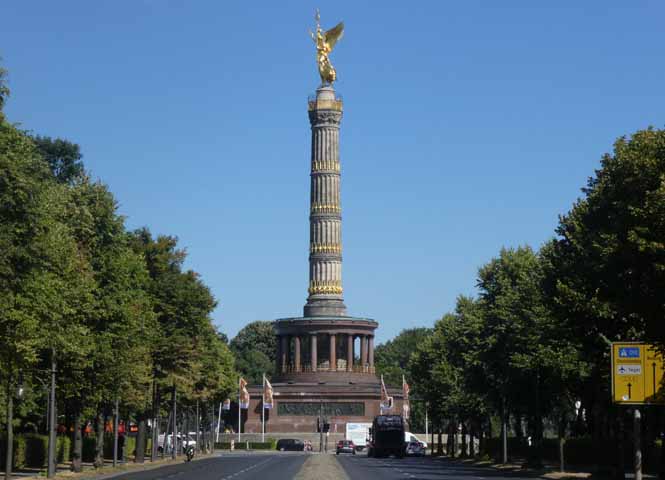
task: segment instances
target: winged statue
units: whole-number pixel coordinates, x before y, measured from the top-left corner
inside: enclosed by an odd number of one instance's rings
[[[344,26],[342,21],[333,28],[325,32],[321,29],[320,22],[320,15],[317,9],[316,17],[317,25],[316,34],[310,31],[311,36],[316,45],[318,69],[323,84],[332,84],[337,78],[335,69],[329,59],[329,55],[338,41],[342,38]]]

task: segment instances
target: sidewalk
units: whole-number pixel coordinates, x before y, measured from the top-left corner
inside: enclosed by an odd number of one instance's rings
[[[180,463],[184,461],[184,456],[180,455],[177,459],[167,458],[158,458],[155,462],[151,462],[149,458],[142,464],[127,461],[123,463],[119,463],[117,467],[112,467],[112,460],[105,460],[105,466],[97,469],[90,463],[83,463],[83,471],[78,473],[72,472],[70,463],[62,464],[58,464],[57,469],[56,478],[63,478],[81,480],[100,480],[109,479],[127,473],[150,470],[166,466]],[[18,480],[36,478],[45,478],[47,469],[27,468],[12,473],[12,480]],[[218,454],[218,451],[210,454],[200,454],[194,457],[193,461],[210,458]],[[4,471],[0,471],[0,477],[4,477]]]
[[[512,462],[507,464],[497,463],[491,460],[466,459],[452,458],[445,456],[435,457],[435,458],[470,466],[490,469],[500,472],[518,476],[525,476],[550,480],[569,480],[609,478],[609,476],[598,474],[593,467],[587,466],[572,466],[566,467],[566,471],[560,473],[558,465],[550,464],[545,464],[543,468],[537,469],[524,466],[524,462]],[[643,479],[653,480],[657,480],[657,475],[642,473]],[[626,471],[625,476],[626,479],[635,478],[634,473]]]

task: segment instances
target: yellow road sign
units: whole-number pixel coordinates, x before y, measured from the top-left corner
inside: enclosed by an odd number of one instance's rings
[[[664,363],[662,357],[653,346],[647,344],[626,342],[622,343],[612,343],[612,397],[614,403],[625,404],[646,404],[665,403],[665,390],[662,385],[664,370]]]

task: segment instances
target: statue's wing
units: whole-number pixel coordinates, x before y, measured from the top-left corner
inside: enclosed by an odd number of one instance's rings
[[[325,41],[329,46],[332,51],[337,41],[341,39],[343,35],[344,24],[341,22],[333,28],[325,32]]]

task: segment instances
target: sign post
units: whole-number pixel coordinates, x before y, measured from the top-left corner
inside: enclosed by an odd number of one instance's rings
[[[612,401],[618,405],[634,405],[633,419],[634,439],[634,471],[636,480],[642,480],[642,458],[640,442],[641,428],[641,414],[639,410],[639,405],[665,405],[665,393],[661,389],[665,369],[662,355],[658,353],[653,345],[634,342],[614,342],[611,347],[612,391]],[[619,423],[623,426],[623,418]],[[623,463],[622,456],[619,461]]]

